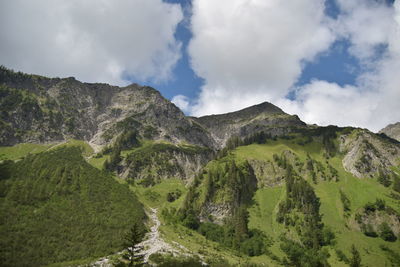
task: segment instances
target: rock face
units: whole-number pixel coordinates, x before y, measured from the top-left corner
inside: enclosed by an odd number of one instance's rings
[[[295,128],[307,126],[298,117],[289,115],[270,103],[264,103],[231,113],[194,118],[185,116],[176,106],[166,99],[157,91],[150,87],[134,84],[124,87],[111,86],[107,84],[93,83],[83,83],[71,78],[51,78],[14,72],[1,66],[0,71],[0,102],[1,106],[0,121],[0,145],[11,145],[22,142],[29,142],[40,143],[61,141],[72,138],[88,141],[98,151],[105,145],[110,143],[123,131],[136,130],[142,138],[153,140],[164,140],[175,144],[186,143],[208,147],[214,149],[221,149],[231,136],[245,137],[253,133],[263,131],[274,136],[282,135],[290,132]]]
[[[21,142],[34,142],[38,143],[60,141],[70,138],[74,138],[88,141],[95,147],[107,144],[121,132],[125,130],[136,130],[142,137],[153,140],[164,140],[174,143],[186,142],[207,147],[215,147],[214,142],[209,133],[200,125],[192,119],[187,117],[173,104],[161,96],[159,92],[152,88],[135,84],[124,87],[111,86],[107,84],[89,83],[83,83],[71,78],[62,79],[58,78],[51,79],[45,77],[14,72],[2,67],[0,71],[0,102],[1,106],[0,123],[0,145],[11,145]]]
[[[142,179],[149,185],[156,183],[163,179],[176,178],[189,181],[213,158],[212,150],[206,148],[191,146],[186,146],[180,145],[176,146],[168,144],[153,144],[153,145],[140,148],[129,154],[127,156],[122,165],[124,167],[120,171],[120,176],[124,178],[133,179]]]
[[[193,119],[205,127],[211,134],[220,149],[223,147],[228,139],[232,136],[238,136],[242,138],[254,133],[263,131],[274,136],[284,135],[290,132],[295,128],[306,127],[306,124],[299,119],[296,115],[289,115],[285,113],[279,108],[267,102],[265,102],[260,104],[234,112],[223,114],[206,116]]]
[[[400,142],[400,122],[396,122],[398,123],[390,124],[381,130],[380,129],[379,133],[383,133],[392,138]]]
[[[345,154],[343,161],[344,168],[355,176],[360,178],[363,177],[372,177],[377,176],[380,170],[384,172],[389,171],[391,166],[397,166],[400,154],[400,146],[391,142],[391,141],[380,137],[366,130],[356,130],[349,134],[341,136],[339,139],[340,143],[340,151]]]

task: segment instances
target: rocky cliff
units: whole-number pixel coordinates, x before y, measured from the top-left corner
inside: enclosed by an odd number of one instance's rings
[[[390,124],[381,130],[380,129],[379,133],[383,133],[392,138],[400,142],[400,122],[396,122],[398,123]]]
[[[343,135],[339,137],[340,147],[340,151],[345,154],[342,162],[345,169],[350,172],[355,176],[359,178],[364,177],[375,177],[379,175],[379,172],[389,173],[392,166],[396,166],[399,164],[400,154],[400,146],[393,140],[385,139],[366,130],[357,129],[348,134]]]
[[[210,147],[214,147],[214,142],[209,133],[196,122],[184,115],[174,104],[162,97],[160,93],[152,88],[135,84],[124,87],[111,86],[107,84],[91,83],[83,83],[71,78],[51,78],[14,72],[2,67],[0,71],[0,104],[1,108],[0,121],[0,145],[11,145],[21,142],[34,142],[38,143],[60,141],[70,138],[74,138],[88,141],[96,148],[111,142],[120,133],[125,130],[135,130],[144,138],[154,140],[164,140],[173,143],[187,142],[192,144]]]

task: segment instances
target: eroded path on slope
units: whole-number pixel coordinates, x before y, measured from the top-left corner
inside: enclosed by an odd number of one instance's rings
[[[150,255],[157,253],[169,253],[175,256],[180,255],[189,256],[193,256],[185,247],[177,243],[176,244],[180,249],[175,248],[171,245],[164,241],[160,234],[159,228],[161,224],[157,214],[158,211],[157,208],[149,208],[148,216],[151,221],[151,225],[150,232],[146,233],[144,240],[137,245],[143,247],[142,253],[144,256],[144,262],[148,263]],[[100,259],[92,264],[90,266],[103,267],[111,267],[112,265],[108,256]],[[125,251],[122,251],[116,254],[121,254]]]
[[[182,252],[174,248],[163,240],[160,235],[159,228],[161,224],[160,220],[158,219],[157,212],[157,208],[150,208],[150,213],[148,215],[153,224],[150,229],[150,232],[146,234],[145,240],[138,245],[144,248],[143,255],[144,253],[144,262],[148,262],[150,255],[157,253],[170,253],[174,255],[182,254]]]

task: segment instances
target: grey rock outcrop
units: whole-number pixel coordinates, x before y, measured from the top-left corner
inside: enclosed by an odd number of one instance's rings
[[[342,162],[345,169],[357,177],[373,177],[377,175],[380,170],[386,171],[390,169],[391,166],[397,166],[400,155],[400,146],[392,143],[366,130],[362,130],[358,129],[346,135],[340,136],[339,140],[340,142],[340,151],[345,154]]]
[[[400,122],[396,122],[398,123],[390,124],[381,130],[380,129],[379,133],[383,133],[392,138],[400,142]]]

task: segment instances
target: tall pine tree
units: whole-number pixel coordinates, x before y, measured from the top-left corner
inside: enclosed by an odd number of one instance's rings
[[[123,254],[123,259],[127,260],[128,262],[128,266],[130,267],[143,266],[144,262],[144,256],[142,253],[143,247],[138,245],[143,239],[144,235],[143,234],[143,230],[138,223],[135,222],[125,238],[124,246],[126,247],[127,252]]]

